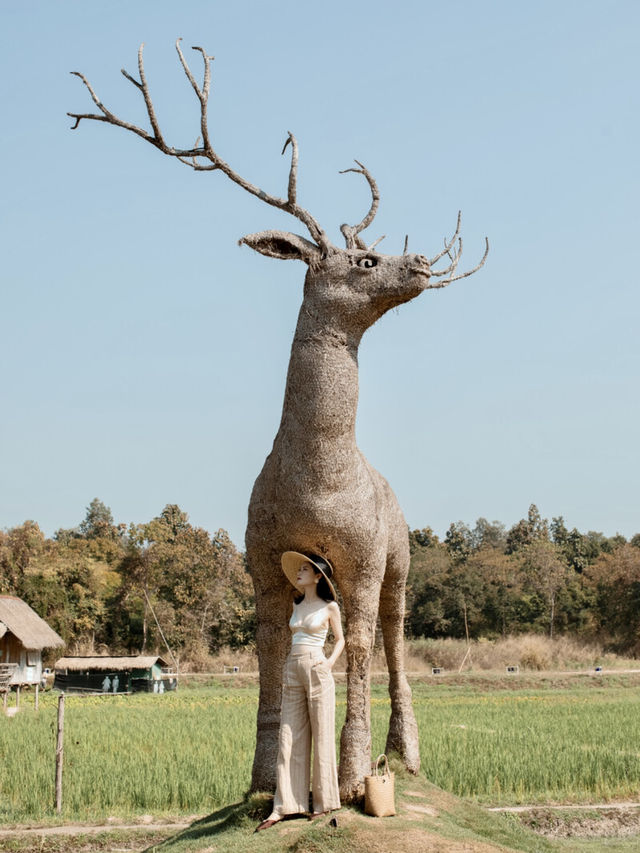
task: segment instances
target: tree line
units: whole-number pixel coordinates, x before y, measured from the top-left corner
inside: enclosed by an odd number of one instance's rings
[[[158,516],[145,524],[115,525],[110,510],[96,497],[87,509],[86,517],[76,529],[60,529],[48,540],[33,520],[0,534],[0,592],[20,596],[63,637],[71,654],[157,652],[167,656],[169,647],[179,661],[205,665],[208,655],[223,647],[239,648],[252,643],[255,631],[253,589],[242,555],[222,528],[212,535],[189,522],[187,514],[175,505],[167,505]]]
[[[144,524],[115,525],[110,509],[96,497],[88,507],[85,518],[76,528],[59,530],[48,539],[33,520],[0,533],[0,592],[16,595],[28,602],[65,640],[71,653],[103,653],[166,652],[166,643],[181,662],[205,668],[209,656],[222,648],[250,648],[256,639],[253,591],[243,555],[222,528],[212,535],[189,522],[187,514],[175,505],[167,505],[158,516]],[[411,564],[407,588],[406,633],[408,637],[492,638],[526,632],[570,634],[586,640],[598,640],[615,652],[640,653],[640,533],[630,538],[568,529],[562,517],[545,520],[532,503],[526,516],[510,528],[480,517],[472,528],[461,521],[451,524],[442,541],[429,527],[409,532]]]
[[[527,516],[507,530],[501,523],[480,518],[472,528],[461,522],[451,523],[442,542],[428,527],[410,532],[411,562],[407,598],[407,634],[416,637],[492,638],[526,632],[544,633],[552,637],[557,633],[568,634],[587,640],[598,640],[612,651],[640,654],[640,533],[628,540],[620,535],[609,537],[593,531],[582,533],[575,528],[569,530],[561,516],[550,520],[542,518],[536,505],[531,504]]]

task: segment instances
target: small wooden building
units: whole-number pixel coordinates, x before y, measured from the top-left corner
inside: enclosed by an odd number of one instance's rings
[[[40,685],[43,676],[42,667],[42,649],[64,647],[65,642],[27,603],[14,596],[0,594],[0,667],[4,674],[5,688],[18,687],[29,685]]]
[[[55,665],[55,673],[54,688],[67,692],[96,693],[120,693],[145,692],[162,693],[177,689],[177,673],[171,671],[166,661],[158,656],[133,655],[129,656],[77,656],[60,658]]]

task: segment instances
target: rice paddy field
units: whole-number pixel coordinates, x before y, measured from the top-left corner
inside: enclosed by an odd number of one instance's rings
[[[635,681],[617,678],[612,684],[578,684],[563,688],[492,689],[490,684],[448,685],[431,680],[412,684],[420,732],[423,772],[436,786],[483,804],[584,803],[640,798],[640,689]],[[224,684],[182,689],[175,694],[118,696],[66,696],[62,820],[105,819],[111,816],[205,814],[241,798],[249,785],[258,697],[257,685],[242,687]],[[20,712],[11,718],[0,715],[0,823],[53,819],[57,693],[41,694],[39,712],[34,711],[32,696],[23,697]],[[389,705],[384,685],[372,687],[373,755],[384,750]],[[338,726],[342,725],[345,709],[344,686],[338,688]]]

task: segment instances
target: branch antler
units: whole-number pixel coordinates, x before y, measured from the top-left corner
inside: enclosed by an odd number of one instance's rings
[[[446,286],[454,281],[468,277],[480,269],[484,264],[488,254],[489,248],[488,238],[485,237],[485,251],[479,263],[472,269],[461,274],[455,275],[456,270],[462,253],[463,245],[462,239],[459,235],[461,223],[461,213],[459,210],[455,232],[450,240],[444,239],[444,247],[439,253],[429,260],[429,265],[431,269],[431,281],[427,289],[438,289]],[[434,271],[432,266],[446,255],[450,260],[449,266],[442,270]],[[445,276],[447,277],[437,281],[432,280]]]
[[[200,135],[192,149],[177,149],[168,145],[163,138],[150,94],[144,70],[143,52],[144,44],[140,46],[138,53],[139,81],[122,68],[122,75],[143,94],[152,133],[119,118],[105,107],[84,75],[79,72],[70,72],[82,80],[101,114],[88,114],[66,113],[76,121],[71,129],[76,129],[82,119],[102,121],[135,133],[165,154],[174,157],[195,171],[209,171],[220,170],[234,183],[266,203],[292,215],[304,224],[319,247],[326,253],[331,249],[331,245],[323,229],[310,213],[297,204],[297,189],[298,147],[295,137],[289,132],[283,151],[291,144],[292,154],[286,199],[268,194],[239,175],[215,152],[210,140],[207,117],[207,108],[211,82],[211,62],[214,57],[208,55],[202,47],[192,47],[203,56],[204,72],[202,86],[198,84],[182,52],[179,38],[176,42],[176,49],[183,69],[200,103]]]
[[[350,172],[364,175],[369,185],[372,195],[372,202],[369,211],[363,219],[358,225],[351,226],[347,224],[342,224],[340,229],[345,239],[347,249],[367,249],[367,245],[359,236],[360,232],[367,228],[372,222],[376,214],[379,205],[380,197],[379,191],[376,183],[373,177],[366,167],[356,159],[355,161],[360,168],[351,168],[341,171],[340,174],[350,173]],[[369,248],[373,248],[382,238],[381,238]]]

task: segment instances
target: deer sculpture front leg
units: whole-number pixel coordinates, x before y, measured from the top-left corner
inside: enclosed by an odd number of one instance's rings
[[[291,594],[279,568],[280,553],[271,553],[248,548],[247,555],[256,593],[256,615],[257,619],[256,638],[260,678],[260,691],[257,724],[256,750],[254,756],[251,789],[267,791],[275,789],[275,780],[282,695],[282,672],[290,641],[288,622],[291,605]],[[274,564],[279,571],[274,572]]]
[[[371,762],[370,681],[370,674],[380,591],[380,583],[383,567],[374,572],[369,564],[353,574],[364,581],[348,587],[344,584],[341,588],[345,613],[346,631],[347,681],[347,706],[346,719],[341,733],[339,775],[341,801],[346,802],[360,801],[364,793],[364,776],[370,772]]]

